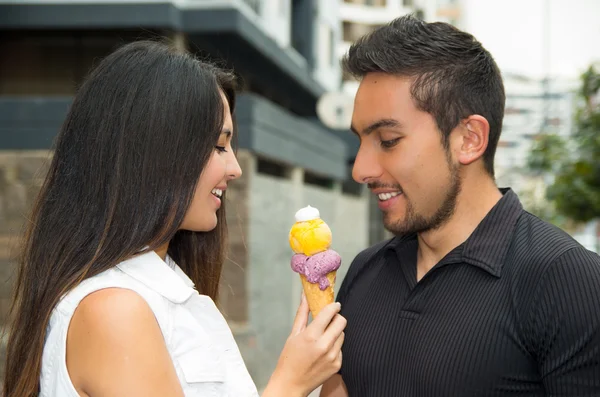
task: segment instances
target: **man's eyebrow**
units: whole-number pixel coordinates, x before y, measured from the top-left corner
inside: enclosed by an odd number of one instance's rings
[[[393,119],[382,119],[376,121],[372,123],[363,130],[362,135],[368,135],[374,131],[380,128],[401,128],[402,124],[398,121]],[[353,126],[349,127],[353,133],[360,136],[359,131]]]

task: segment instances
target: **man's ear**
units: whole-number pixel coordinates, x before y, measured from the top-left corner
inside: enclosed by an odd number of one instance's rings
[[[470,164],[482,157],[487,148],[489,140],[489,123],[485,118],[479,115],[472,115],[467,118],[462,120],[458,128],[458,139],[456,152],[458,161],[464,165]]]

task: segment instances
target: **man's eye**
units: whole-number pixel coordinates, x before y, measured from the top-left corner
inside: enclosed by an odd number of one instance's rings
[[[223,146],[215,146],[216,150],[221,153],[226,152],[227,152],[226,148]]]
[[[386,149],[394,147],[398,142],[401,139],[399,138],[394,138],[396,139],[388,140],[382,140],[380,143],[381,147]]]

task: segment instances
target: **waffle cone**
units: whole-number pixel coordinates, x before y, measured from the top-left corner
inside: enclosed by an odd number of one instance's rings
[[[314,319],[323,308],[329,304],[334,302],[334,288],[336,277],[336,270],[327,274],[327,277],[329,281],[329,285],[325,290],[321,290],[318,283],[312,283],[308,281],[304,275],[300,275],[303,287],[313,319]]]

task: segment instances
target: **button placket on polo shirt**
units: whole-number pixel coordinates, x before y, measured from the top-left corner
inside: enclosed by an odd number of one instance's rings
[[[434,292],[430,288],[436,288],[431,286],[433,280],[437,277],[443,276],[444,272],[440,270],[449,265],[458,264],[462,263],[463,244],[452,250],[452,251],[438,263],[417,282],[416,279],[416,267],[417,265],[415,257],[414,264],[408,264],[414,267],[414,279],[415,283],[410,292],[399,314],[399,318],[413,320],[418,319],[429,301],[429,296]]]

